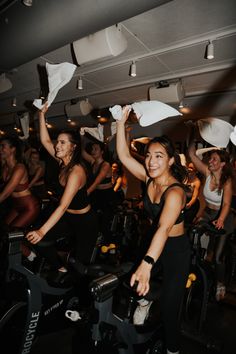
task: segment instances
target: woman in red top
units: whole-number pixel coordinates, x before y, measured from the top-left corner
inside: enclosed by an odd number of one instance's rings
[[[37,199],[32,194],[29,188],[29,185],[27,169],[22,160],[20,142],[17,138],[11,137],[6,137],[1,140],[0,147],[0,154],[2,162],[2,177],[4,184],[4,186],[0,194],[0,203],[2,203],[10,197],[11,201],[9,210],[4,221],[6,225],[16,228],[26,228],[34,222],[39,214],[40,210],[40,206]],[[27,256],[31,255],[29,249],[22,245],[23,254]]]

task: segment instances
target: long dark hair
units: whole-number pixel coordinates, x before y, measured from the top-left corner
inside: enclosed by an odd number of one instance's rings
[[[228,179],[231,178],[233,178],[233,170],[232,166],[230,162],[230,157],[229,153],[225,150],[215,149],[217,150],[212,150],[210,153],[210,159],[213,153],[215,153],[219,156],[220,160],[220,161],[225,163],[222,169],[222,171],[219,183],[218,189],[218,193],[220,193]]]
[[[69,171],[74,165],[82,163],[81,162],[81,138],[79,133],[73,130],[63,130],[65,131],[61,131],[59,135],[62,134],[66,134],[68,137],[70,142],[75,145],[70,162],[68,164],[64,169],[65,173],[68,173]],[[60,166],[63,167],[64,167],[62,163]]]
[[[93,141],[90,146],[92,151],[92,147],[95,145],[98,145],[100,148],[101,149],[104,161],[106,161],[110,163],[111,165],[112,158],[111,154],[108,148],[107,144],[100,141]]]
[[[15,155],[16,161],[22,163],[23,161],[23,148],[22,143],[19,138],[18,138],[14,136],[6,136],[1,139],[1,142],[6,142],[10,147],[14,147],[15,149]]]
[[[148,150],[150,146],[151,145],[157,143],[158,143],[162,145],[166,151],[169,158],[174,158],[174,163],[171,165],[170,170],[172,175],[181,183],[185,181],[188,173],[186,167],[182,166],[181,163],[179,155],[176,151],[176,150],[173,143],[172,142],[167,136],[164,135],[159,137],[155,137],[148,142],[145,149],[145,155]]]

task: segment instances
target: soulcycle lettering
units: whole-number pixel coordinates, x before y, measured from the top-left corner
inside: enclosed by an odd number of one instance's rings
[[[31,345],[32,347],[34,337],[36,332],[37,325],[39,318],[40,312],[35,312],[37,313],[32,313],[32,317],[30,321],[26,336],[26,340],[24,344],[22,354],[26,354],[30,353]]]

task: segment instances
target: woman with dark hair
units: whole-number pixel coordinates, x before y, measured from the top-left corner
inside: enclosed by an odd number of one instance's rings
[[[82,151],[82,155],[85,160],[91,164],[91,183],[88,187],[88,192],[92,205],[95,210],[100,212],[101,229],[105,242],[108,243],[110,242],[110,226],[113,215],[113,210],[115,198],[115,194],[113,189],[112,180],[112,170],[110,162],[106,158],[106,147],[104,143],[97,141],[99,142],[92,142],[90,147],[91,149],[90,153],[84,150]]]
[[[6,213],[4,223],[12,228],[26,228],[34,222],[39,214],[40,210],[40,206],[37,199],[32,194],[29,188],[29,179],[27,169],[23,162],[21,143],[19,139],[15,137],[5,137],[1,140],[0,147],[0,152],[2,164],[2,177],[4,184],[4,186],[0,193],[0,203],[2,203],[10,197],[10,210]],[[22,253],[30,259],[33,253],[22,243]]]
[[[217,149],[210,151],[210,155],[207,164],[200,159],[196,154],[195,144],[192,142],[189,147],[188,151],[190,159],[194,164],[196,168],[205,178],[205,183],[203,189],[203,195],[206,205],[202,215],[199,216],[198,221],[203,220],[211,221],[217,229],[225,229],[226,233],[216,238],[212,236],[210,237],[207,250],[207,256],[206,260],[210,261],[214,260],[216,264],[216,275],[217,279],[216,300],[218,301],[223,299],[225,295],[225,268],[223,258],[224,247],[228,236],[232,231],[233,221],[232,213],[230,212],[232,195],[232,181],[233,173],[229,154],[224,150]]]
[[[197,172],[195,167],[193,163],[191,161],[188,165],[187,170],[188,168],[188,174],[187,178],[184,182],[185,186],[186,184],[186,189],[187,201],[185,213],[185,226],[190,226],[191,228],[191,225],[199,210],[200,206],[200,202],[199,197],[201,182],[199,178],[197,177],[196,172]]]
[[[125,198],[125,196],[127,188],[127,179],[125,176],[121,162],[115,161],[112,164],[112,181],[113,189],[115,193],[115,200],[117,205],[118,205],[122,204]]]
[[[44,162],[40,159],[40,155],[38,151],[34,150],[32,150],[29,157],[27,165],[30,179],[29,187],[34,195],[41,201],[47,194],[44,178],[45,172],[45,166]]]
[[[186,197],[184,189],[183,181],[186,177],[186,169],[175,160],[176,154],[174,146],[168,138],[164,136],[152,139],[147,145],[145,151],[145,160],[144,165],[131,156],[128,145],[125,138],[125,122],[127,121],[130,111],[129,105],[123,108],[122,120],[117,121],[117,151],[120,160],[127,169],[139,179],[146,183],[146,192],[143,199],[144,207],[152,223],[150,237],[144,250],[144,256],[139,265],[132,275],[130,283],[132,287],[137,282],[137,292],[142,297],[147,296],[150,288],[150,278],[157,265],[161,264],[163,268],[163,276],[161,300],[161,310],[164,326],[166,341],[167,353],[179,353],[179,344],[180,332],[179,313],[184,295],[185,287],[188,275],[190,260],[190,248],[188,239],[184,232],[184,212],[186,201]],[[146,299],[141,299],[140,304],[135,311],[134,322],[137,324],[142,324],[146,317],[150,304]]]
[[[31,243],[36,244],[39,252],[45,256],[48,262],[59,274],[58,281],[66,270],[58,255],[55,243],[57,238],[60,238],[64,229],[71,236],[75,244],[75,256],[81,263],[89,263],[98,236],[97,217],[92,209],[87,196],[86,173],[81,163],[81,148],[80,135],[73,131],[66,131],[62,132],[58,135],[56,144],[54,146],[48,132],[45,119],[45,114],[47,111],[47,104],[39,113],[40,140],[47,151],[58,161],[60,168],[59,178],[60,198],[59,203],[57,207],[45,223],[37,230],[32,231],[27,234],[27,238]]]

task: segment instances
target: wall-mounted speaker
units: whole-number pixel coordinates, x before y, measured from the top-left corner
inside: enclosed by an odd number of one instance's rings
[[[105,29],[73,42],[73,47],[75,55],[78,65],[97,60],[105,59],[116,56],[122,53],[127,47],[127,41],[121,30],[121,26],[115,25]]]
[[[154,86],[149,88],[149,99],[152,100],[156,100],[164,103],[175,104],[179,104],[180,102],[184,97],[184,90],[180,81],[176,83],[172,83],[168,85],[170,86],[164,87],[158,87]]]
[[[93,109],[92,105],[90,104],[88,100],[83,100],[73,104],[66,104],[65,107],[65,111],[68,118],[73,118],[81,116],[85,116],[89,114]]]

